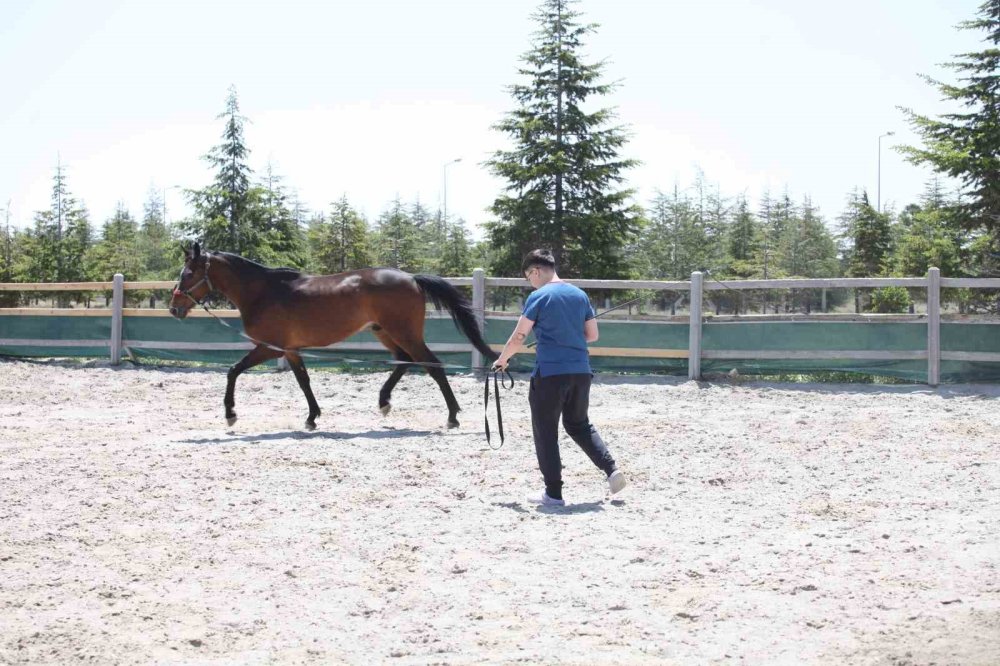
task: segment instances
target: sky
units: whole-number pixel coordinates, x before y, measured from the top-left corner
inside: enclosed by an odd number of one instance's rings
[[[310,210],[324,210],[343,195],[373,222],[396,196],[464,218],[475,234],[504,185],[481,164],[508,141],[491,127],[515,107],[506,87],[519,81],[520,57],[531,48],[537,0],[234,1],[193,0],[3,0],[0,9],[0,212],[9,204],[11,225],[29,227],[35,211],[47,209],[56,163],[65,166],[71,192],[86,204],[96,225],[104,223],[121,201],[138,217],[152,188],[163,193],[172,222],[188,213],[183,189],[207,186],[213,176],[202,156],[220,140],[227,89],[235,85],[246,126],[250,165],[261,175],[268,163]],[[616,108],[618,122],[631,132],[622,155],[642,161],[625,176],[639,203],[645,205],[659,192],[689,187],[698,170],[726,196],[788,193],[797,202],[808,194],[832,227],[850,191],[863,187],[877,204],[880,172],[882,208],[901,207],[916,200],[932,172],[905,162],[891,146],[918,143],[898,106],[929,116],[952,110],[918,74],[954,81],[941,65],[957,53],[981,49],[980,35],[954,26],[974,16],[981,0],[842,0],[836,3],[784,0],[584,0],[575,7],[600,27],[585,40],[584,61],[605,63],[604,80],[620,84],[597,104]]]

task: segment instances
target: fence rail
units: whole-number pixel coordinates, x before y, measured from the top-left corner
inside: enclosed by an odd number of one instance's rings
[[[658,359],[686,359],[689,379],[702,377],[702,362],[738,359],[761,361],[784,359],[796,361],[850,360],[866,362],[909,361],[926,362],[926,382],[934,386],[940,382],[942,360],[975,363],[1000,363],[1000,351],[942,349],[940,299],[941,288],[1000,289],[1000,278],[941,278],[938,268],[931,268],[926,277],[751,280],[719,280],[708,274],[692,273],[690,281],[569,280],[583,289],[638,290],[684,292],[689,303],[689,315],[657,322],[662,326],[687,326],[686,345],[661,346],[598,346],[591,349],[592,356]],[[843,318],[816,316],[783,317],[767,320],[769,325],[823,322],[829,324],[889,323],[926,324],[926,346],[891,349],[769,348],[741,349],[707,347],[706,335],[719,334],[727,324],[765,323],[755,316],[705,317],[704,297],[708,292],[754,290],[876,288],[891,286],[925,289],[927,293],[927,314],[880,318],[871,316]],[[173,281],[126,282],[119,273],[111,282],[73,283],[0,283],[0,291],[21,291],[25,292],[112,291],[112,307],[97,309],[47,308],[0,308],[0,317],[43,317],[48,316],[111,317],[110,337],[102,339],[37,339],[21,337],[0,338],[0,347],[31,346],[50,348],[67,347],[108,349],[113,363],[119,363],[124,349],[237,350],[250,348],[249,342],[189,342],[122,339],[123,321],[128,318],[169,316],[166,311],[124,307],[124,292],[173,289]],[[486,277],[484,269],[476,269],[471,277],[447,278],[450,285],[472,287],[473,304],[481,329],[486,325],[486,288],[525,288],[525,282],[517,278]],[[472,367],[481,365],[480,354],[464,341],[429,344],[432,350],[444,352],[469,352]],[[332,345],[328,349],[370,351],[381,348],[377,343],[349,341]],[[218,316],[233,318],[240,316],[234,310],[219,310]],[[513,325],[510,317],[496,317],[490,321],[506,321]],[[190,316],[201,317],[207,314],[195,311]],[[757,338],[768,343],[766,332]]]

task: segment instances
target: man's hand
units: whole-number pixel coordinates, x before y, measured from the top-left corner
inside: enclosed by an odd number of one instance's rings
[[[490,368],[494,371],[502,371],[506,370],[510,359],[506,360],[500,358],[495,361]]]

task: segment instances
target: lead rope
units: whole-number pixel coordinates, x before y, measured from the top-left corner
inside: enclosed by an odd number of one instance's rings
[[[505,438],[502,419],[500,386],[509,391],[514,388],[514,379],[508,370],[491,368],[486,375],[484,385],[484,414],[485,434],[488,446],[493,450],[499,450],[503,446]],[[488,411],[490,396],[490,375],[492,375],[494,388],[497,417],[497,427],[500,440],[500,447],[491,447],[491,433],[488,415]],[[504,374],[511,381],[508,387]]]

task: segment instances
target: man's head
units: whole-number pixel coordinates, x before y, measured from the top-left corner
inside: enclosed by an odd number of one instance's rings
[[[536,289],[550,281],[555,274],[556,268],[555,260],[550,250],[541,249],[537,249],[528,253],[524,258],[522,262],[522,273],[531,284]]]

